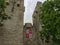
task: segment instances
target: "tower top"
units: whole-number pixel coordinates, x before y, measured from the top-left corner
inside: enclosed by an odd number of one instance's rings
[[[32,24],[30,23],[25,23],[24,27],[29,28],[33,27],[32,26]]]

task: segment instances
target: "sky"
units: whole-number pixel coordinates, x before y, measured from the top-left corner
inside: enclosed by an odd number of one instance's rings
[[[32,16],[36,6],[37,2],[39,1],[43,3],[45,0],[41,1],[43,0],[24,0],[25,11],[24,14],[24,24],[27,23],[32,23],[33,24]]]

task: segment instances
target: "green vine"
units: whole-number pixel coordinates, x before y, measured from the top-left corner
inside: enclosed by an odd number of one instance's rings
[[[6,3],[5,5],[5,0],[0,0],[0,27],[3,26],[3,21],[8,19],[9,18],[11,17],[9,16],[5,13]]]

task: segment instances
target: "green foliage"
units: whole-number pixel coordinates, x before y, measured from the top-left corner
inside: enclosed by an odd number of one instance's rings
[[[51,35],[54,42],[59,42],[60,44],[60,0],[48,0],[44,2],[41,8],[42,13],[39,15],[41,20],[43,21],[41,21],[42,23],[42,31],[39,33],[42,35],[40,35],[43,40],[44,38],[49,41]]]
[[[0,27],[3,26],[3,21],[9,19],[7,18],[11,18],[5,13],[6,4],[5,6],[5,0],[0,0]]]

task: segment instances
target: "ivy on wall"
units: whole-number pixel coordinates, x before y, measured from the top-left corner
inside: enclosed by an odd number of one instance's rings
[[[3,21],[6,20],[10,18],[10,16],[9,16],[5,13],[6,3],[5,5],[5,0],[0,0],[0,27],[3,26]]]

